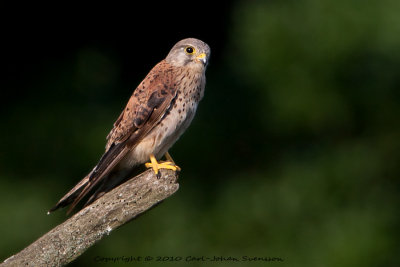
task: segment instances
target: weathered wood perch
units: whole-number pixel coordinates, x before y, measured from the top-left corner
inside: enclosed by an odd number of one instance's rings
[[[170,196],[178,190],[179,186],[177,182],[178,175],[174,171],[161,169],[160,172],[161,176],[158,179],[151,168],[143,173],[129,180],[106,194],[102,197],[44,235],[17,254],[13,255],[0,264],[0,267],[13,266],[63,266],[77,258],[87,249],[113,230],[121,226]]]

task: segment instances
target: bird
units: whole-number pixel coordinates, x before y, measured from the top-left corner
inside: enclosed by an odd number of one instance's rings
[[[70,205],[67,214],[69,214],[84,197],[91,194],[84,207],[99,198],[126,178],[134,169],[143,164],[148,168],[152,168],[155,174],[159,175],[159,169],[170,169],[174,171],[180,171],[179,167],[174,162],[168,151],[185,131],[192,121],[196,112],[198,105],[204,94],[206,80],[205,73],[208,64],[211,51],[209,46],[204,42],[195,38],[186,38],[176,43],[164,59],[154,66],[134,91],[125,107],[113,125],[113,127],[106,138],[107,142],[105,151],[96,165],[81,181],[59,200],[57,204],[49,210],[48,214],[58,209]],[[166,161],[159,161],[165,155]]]

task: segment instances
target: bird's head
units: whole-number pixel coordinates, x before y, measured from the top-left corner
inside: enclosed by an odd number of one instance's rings
[[[210,54],[210,48],[207,44],[200,40],[193,38],[188,38],[182,40],[175,44],[171,50],[165,60],[170,64],[177,67],[188,67],[197,69],[204,70],[207,66]]]

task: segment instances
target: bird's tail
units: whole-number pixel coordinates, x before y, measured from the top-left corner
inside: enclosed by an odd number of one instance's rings
[[[59,200],[57,204],[48,211],[48,214],[60,208],[66,207],[67,206],[75,201],[78,196],[79,196],[83,189],[87,186],[89,182],[89,178],[91,174],[91,173],[84,178],[73,188],[63,197]]]
[[[112,173],[105,176],[101,176],[100,179],[92,179],[91,175],[93,174],[93,171],[84,178],[62,198],[58,202],[55,206],[48,211],[48,214],[58,209],[71,205],[68,210],[66,214],[70,214],[77,204],[91,191],[97,187],[95,191],[89,198],[83,207],[85,207],[93,202],[102,196],[106,193],[125,181],[129,176],[128,174],[132,171],[125,171],[121,170],[116,173]],[[97,184],[100,182],[100,185]],[[139,170],[135,170],[136,172]]]

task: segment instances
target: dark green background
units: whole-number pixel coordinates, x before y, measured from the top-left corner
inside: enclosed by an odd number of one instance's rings
[[[46,212],[56,201],[91,169],[104,151],[105,137],[136,86],[151,68],[166,55],[174,43],[186,37],[199,37],[211,46],[212,53],[207,75],[206,95],[191,126],[170,152],[183,170],[180,177],[180,190],[161,205],[112,233],[81,256],[70,266],[151,266],[149,262],[115,264],[96,262],[94,257],[145,256],[233,256],[281,257],[284,261],[279,263],[258,262],[233,264],[240,266],[399,266],[399,246],[400,100],[400,2],[391,0],[371,1],[348,0],[242,1],[229,2],[185,2],[173,4],[152,2],[144,6],[122,7],[79,7],[52,6],[37,12],[27,7],[4,8],[3,12],[12,16],[2,18],[2,52],[0,160],[0,260],[20,250],[67,218],[62,210],[47,217]],[[228,266],[232,263],[191,262],[189,266]],[[187,263],[152,263],[162,266],[183,265]]]

